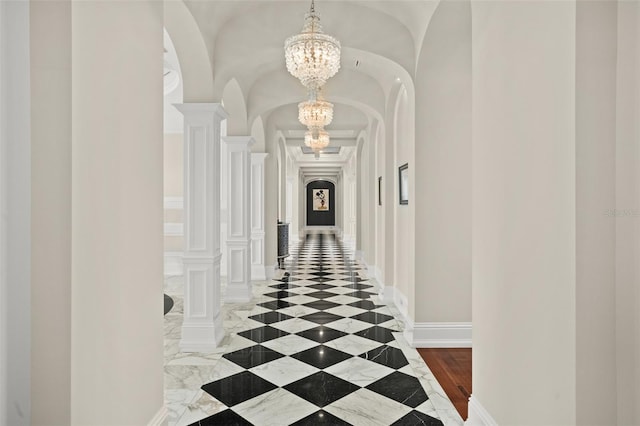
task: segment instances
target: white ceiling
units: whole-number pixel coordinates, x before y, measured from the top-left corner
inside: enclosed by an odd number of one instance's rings
[[[388,97],[393,86],[401,83],[411,87],[416,65],[416,60],[427,26],[439,0],[371,0],[349,1],[317,0],[315,5],[325,32],[337,38],[342,44],[341,71],[326,84],[324,92],[325,99],[335,104],[334,121],[327,129],[331,135],[337,131],[350,131],[355,135],[367,128],[372,119],[384,119]],[[285,38],[300,32],[310,1],[304,0],[208,0],[184,0],[198,26],[210,57],[213,72],[215,95],[221,99],[226,85],[234,78],[241,91],[246,107],[246,127],[249,132],[254,119],[260,117],[287,136],[289,131],[299,132],[305,129],[297,120],[297,104],[306,97],[306,92],[299,82],[286,71],[283,47]]]

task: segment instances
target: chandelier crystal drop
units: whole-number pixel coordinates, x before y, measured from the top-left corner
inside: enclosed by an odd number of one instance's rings
[[[329,135],[327,131],[321,128],[314,128],[316,129],[311,129],[305,132],[305,145],[312,149],[316,153],[325,148],[329,145],[330,141]]]
[[[308,100],[298,104],[299,112],[299,122],[309,128],[319,128],[327,126],[332,122],[333,116],[333,104],[330,103],[323,100]]]
[[[310,89],[318,89],[324,85],[326,81],[337,73],[340,67],[340,60],[341,46],[339,41],[333,37],[323,33],[319,16],[315,13],[314,0],[312,0],[310,12],[305,15],[305,23],[301,33],[290,37],[285,42],[285,57],[287,70],[295,77],[299,79],[304,86]]]

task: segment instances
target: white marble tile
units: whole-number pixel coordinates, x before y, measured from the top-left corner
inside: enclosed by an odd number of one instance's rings
[[[364,353],[381,346],[381,343],[355,335],[350,334],[324,343],[324,345],[350,354],[356,356]],[[328,326],[333,327],[333,323],[329,323]]]
[[[407,364],[407,365],[398,370],[398,371],[408,375],[416,377],[416,375],[413,369],[410,364]]]
[[[293,318],[291,319],[271,324],[272,327],[291,333],[296,333],[313,328],[318,326],[318,324],[305,320],[298,318]]]
[[[326,312],[345,317],[349,317],[357,315],[362,313],[367,312],[366,310],[346,305],[342,305],[325,310]]]
[[[198,421],[224,410],[228,408],[223,404],[212,397],[204,391],[199,391],[198,395],[196,395],[196,400],[187,406],[184,414],[177,423],[176,426],[187,426]]]
[[[377,324],[381,327],[384,327],[389,329],[393,331],[402,331],[402,329],[397,320],[393,319],[383,323]]]
[[[351,293],[358,290],[346,287],[333,287],[335,288],[330,288],[325,290],[325,291],[339,295],[350,293]]]
[[[367,389],[361,389],[344,397],[325,407],[324,410],[343,420],[355,425],[390,425],[411,411],[411,408],[402,404],[380,395]]]
[[[194,390],[200,388],[203,384],[211,382],[212,373],[215,367],[211,365],[203,365],[199,366],[189,365],[170,365],[164,367],[165,389],[187,389]]]
[[[225,358],[220,358],[211,373],[209,382],[210,382],[222,379],[244,371],[245,369],[230,361]]]
[[[319,345],[319,343],[294,334],[291,334],[286,336],[264,342],[261,345],[268,348],[285,355],[289,355],[306,350]]]
[[[373,324],[368,323],[350,318],[345,318],[332,322],[326,325],[331,328],[348,333],[355,333],[362,330],[369,328],[373,326]]]
[[[298,287],[286,290],[286,291],[297,294],[302,295],[313,292],[317,291],[318,290],[310,287],[304,286],[304,284],[308,284],[312,282],[295,282],[294,284],[300,286]]]
[[[193,401],[198,392],[197,390],[177,389],[172,390],[166,390],[164,395],[165,401],[165,405],[169,413],[169,424],[176,424],[178,421],[184,414],[187,408],[187,405]]]
[[[341,295],[336,295],[338,296],[334,296],[324,299],[325,300],[336,303],[343,304],[347,304],[359,301],[361,299],[349,296]]]
[[[174,356],[173,359],[165,363],[165,365],[215,365],[221,358],[223,353],[221,350],[220,352],[203,354],[197,353],[179,353]]]
[[[308,307],[300,305],[296,305],[285,308],[277,310],[277,312],[283,313],[287,315],[295,317],[299,317],[317,312],[319,310]]]
[[[310,365],[287,356],[265,364],[252,368],[249,371],[278,386],[281,387],[305,377],[320,371],[319,369]]]
[[[371,311],[371,312],[378,313],[386,315],[394,316],[394,315],[391,311],[388,306],[383,306],[372,310]]]
[[[364,387],[394,372],[394,370],[388,367],[364,359],[359,357],[354,357],[325,369],[326,372],[362,387]]]
[[[318,410],[318,407],[299,397],[283,389],[279,388],[244,402],[233,407],[233,410],[254,424],[268,426],[278,426],[292,423],[309,415]]]
[[[303,295],[296,295],[281,300],[295,304],[299,304],[300,305],[316,301],[319,299]]]
[[[436,417],[442,420],[445,425],[463,425],[464,423],[459,414],[435,377],[419,354],[416,349],[410,347],[402,333],[393,333],[399,347],[409,362],[414,375],[416,376],[423,387],[437,413]]]
[[[438,414],[434,407],[432,401],[428,400],[423,403],[415,408],[415,410],[423,413],[435,418],[438,418]]]
[[[257,343],[236,334],[231,334],[223,340],[224,347],[224,353],[232,352],[250,347],[255,345]]]

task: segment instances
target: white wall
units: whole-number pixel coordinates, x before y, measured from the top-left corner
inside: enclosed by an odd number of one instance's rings
[[[74,2],[72,6],[72,64],[73,68],[72,113],[72,152],[73,166],[72,205],[73,230],[72,237],[72,335],[71,414],[72,424],[148,424],[163,406],[163,322],[162,313],[163,251],[162,225],[163,199],[162,174],[163,100],[162,83],[163,4],[155,1],[134,2]]]
[[[575,260],[575,87],[575,4],[571,2],[474,2],[472,6],[473,74],[473,220],[472,224],[473,336],[473,395],[489,412],[499,424],[539,424],[542,417],[547,424],[575,424],[575,341]]]
[[[616,218],[602,213],[616,206],[616,83],[617,29],[617,1],[577,1],[576,6],[575,146],[576,176],[576,382],[576,424],[615,424],[617,415],[616,398],[616,273],[615,268]],[[592,391],[598,389],[597,395]]]
[[[0,240],[1,244],[0,273],[0,424],[21,425],[31,424],[30,389],[30,324],[30,253],[31,247],[30,228],[31,214],[30,191],[30,133],[29,118],[30,108],[29,89],[29,2],[0,2],[0,187],[1,217]]]
[[[423,42],[417,69],[416,89],[415,124],[415,172],[416,200],[409,200],[415,204],[416,263],[415,298],[420,309],[416,308],[415,321],[419,323],[451,322],[466,323],[471,322],[471,11],[469,1],[442,1],[432,17]]]
[[[72,289],[71,266],[72,262],[71,241],[72,232],[71,213],[72,163],[71,152],[72,134],[71,130],[72,112],[71,14],[72,10],[71,2],[32,2],[31,7],[31,94],[32,102],[31,117],[32,139],[32,183],[31,192],[33,212],[32,221],[32,360],[32,424],[71,424],[71,317]]]
[[[399,167],[405,164],[409,164],[409,171],[417,166],[413,153],[413,133],[411,129],[411,120],[409,108],[409,101],[407,91],[403,88],[398,94],[394,110],[395,114],[393,125],[394,131],[394,163],[389,178],[393,180],[393,196],[390,201],[394,207],[394,269],[393,281],[395,286],[395,303],[401,313],[414,320],[415,316],[415,286],[410,276],[411,271],[415,266],[410,257],[415,251],[413,247],[409,242],[415,228],[410,219],[410,210],[414,210],[418,200],[409,199],[409,204],[403,205],[399,204]],[[414,180],[416,187],[420,188],[420,184]],[[421,188],[415,192],[421,194]]]
[[[618,424],[640,424],[640,331],[640,240],[640,91],[640,4],[636,2],[619,2],[617,12],[618,38],[617,61],[617,129],[615,153],[616,157],[616,213],[607,219],[615,220],[616,230],[616,316],[617,382],[617,416]]]
[[[162,417],[163,397],[163,362],[162,273],[163,247],[162,74],[163,4],[152,1],[134,2],[34,2],[31,18],[33,175],[32,202],[38,209],[32,220],[33,255],[32,260],[33,352],[32,424],[147,424]]]

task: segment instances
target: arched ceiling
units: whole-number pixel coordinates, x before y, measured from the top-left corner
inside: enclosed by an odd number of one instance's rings
[[[229,92],[228,85],[231,80],[235,88],[233,92],[243,94],[246,116],[240,121],[250,131],[256,119],[268,122],[284,134],[294,134],[304,128],[297,121],[297,104],[306,98],[306,91],[299,82],[286,71],[283,46],[286,38],[299,33],[311,0],[183,0],[202,36],[211,64],[214,98],[222,99]],[[316,0],[316,11],[320,16],[324,31],[340,40],[342,47],[341,70],[325,86],[324,97],[335,105],[334,121],[327,129],[329,133],[351,131],[354,135],[366,129],[372,120],[383,121],[392,87],[401,82],[412,91],[417,58],[428,23],[440,0],[362,0],[354,1]]]

